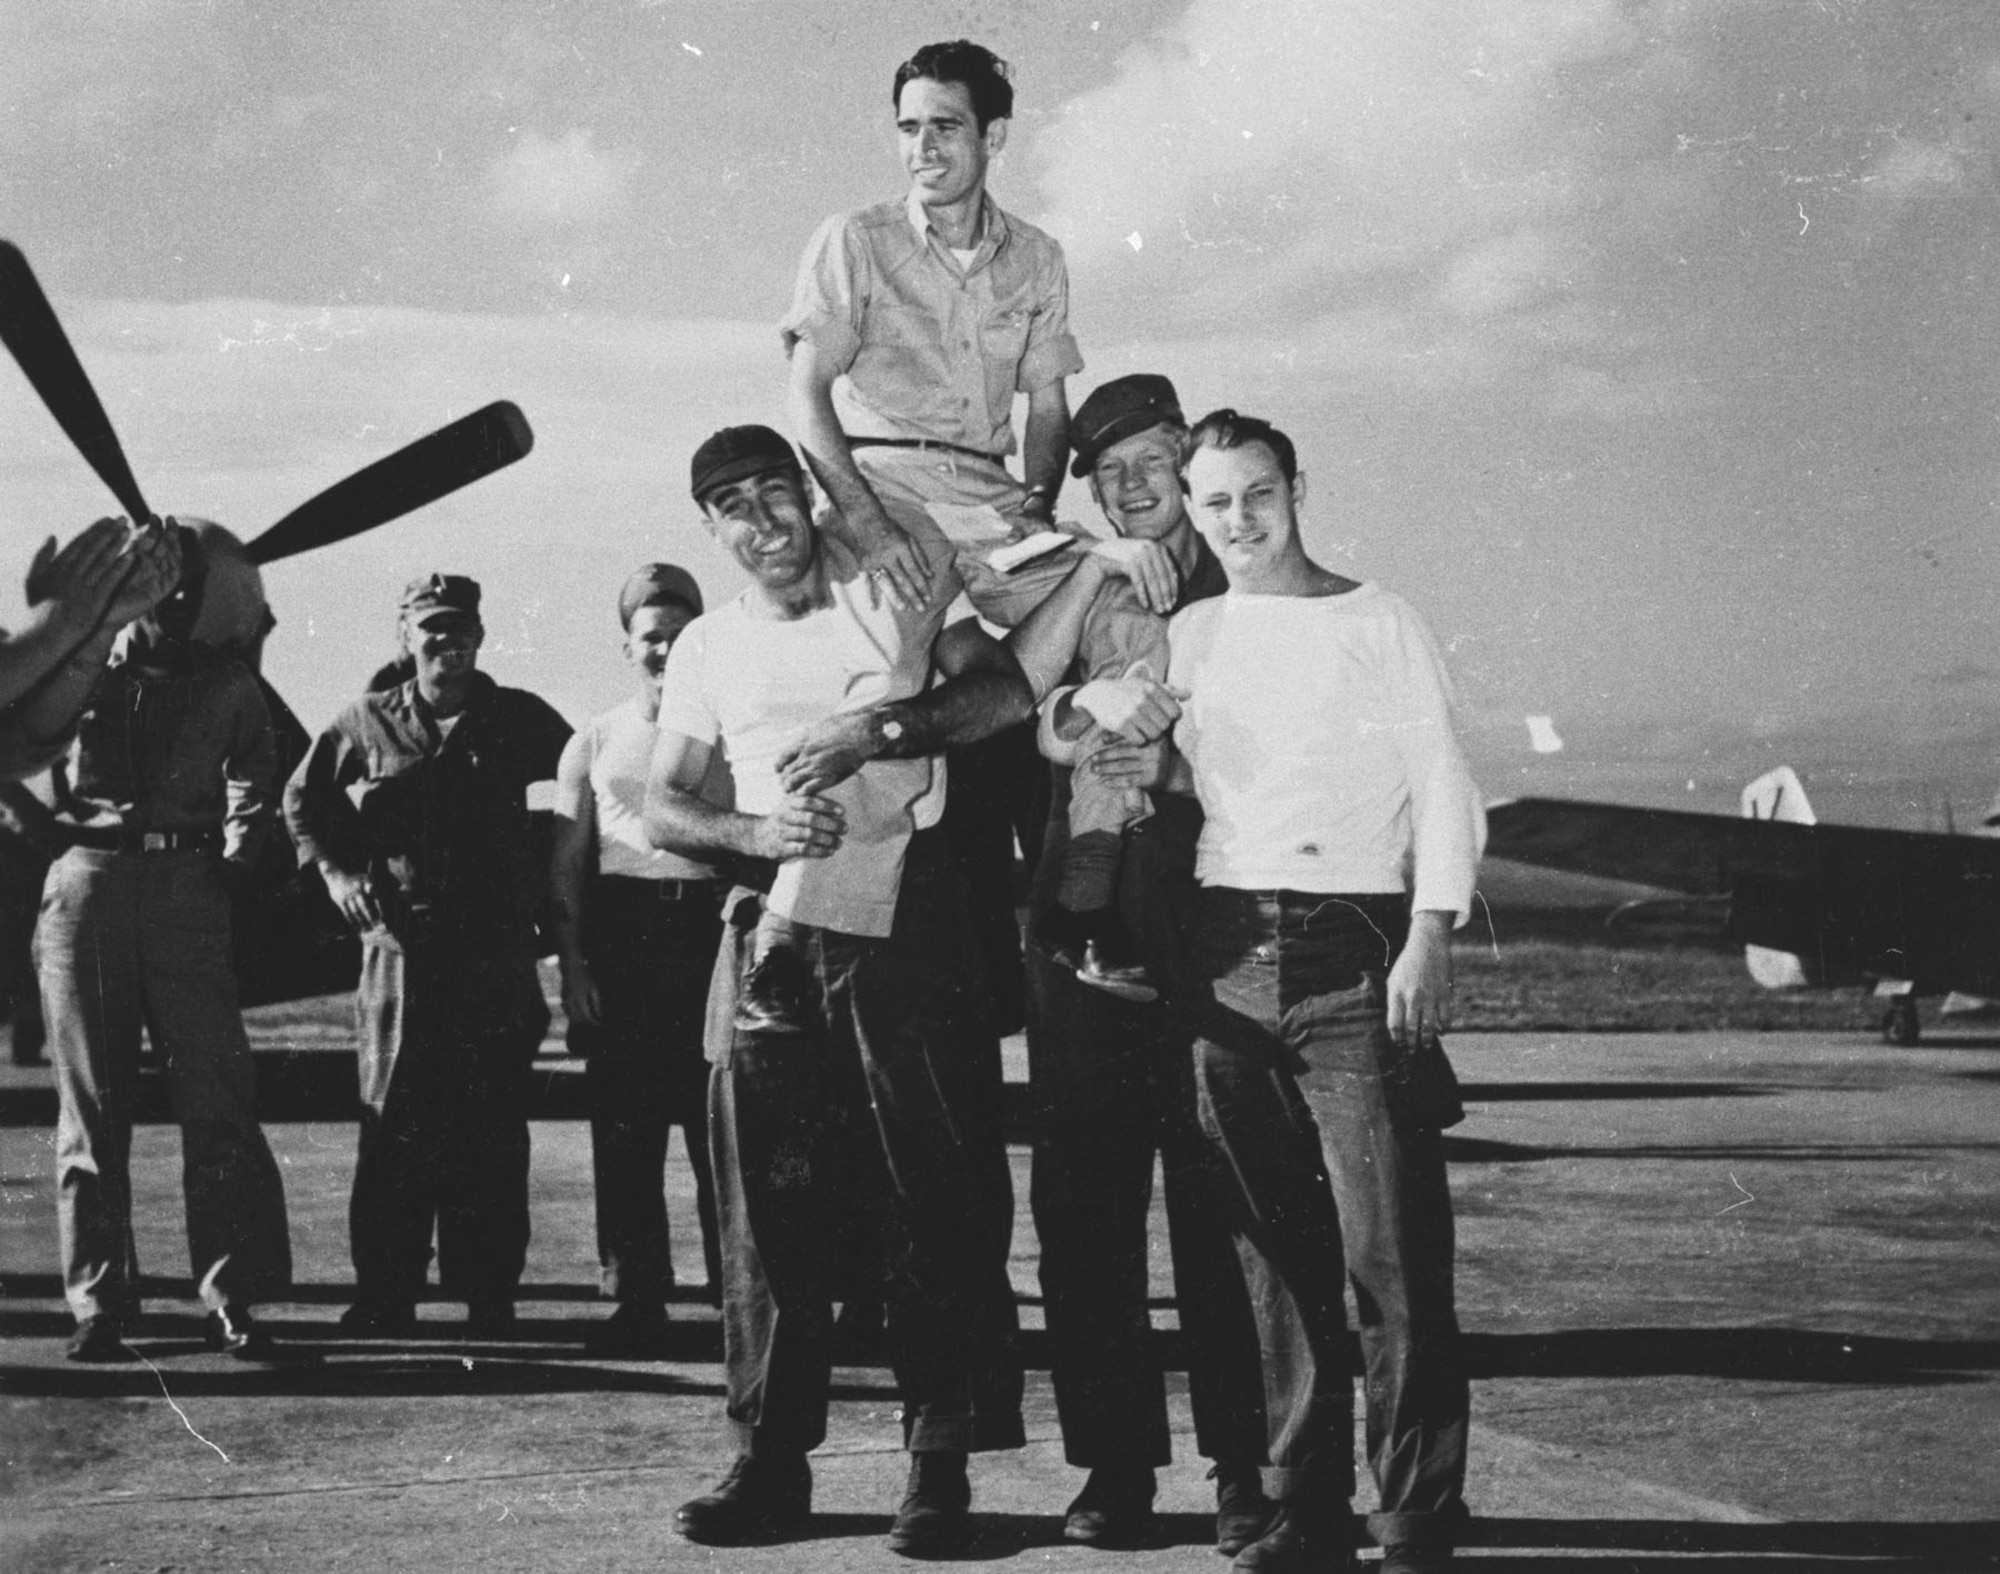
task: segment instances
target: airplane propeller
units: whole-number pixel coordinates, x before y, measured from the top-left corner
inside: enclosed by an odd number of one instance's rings
[[[300,505],[245,546],[251,560],[259,566],[358,535],[445,496],[524,457],[533,447],[533,434],[522,412],[511,402],[498,401],[443,426],[353,474]],[[20,248],[0,240],[0,337],[58,424],[135,522],[151,516],[109,419],[62,326]]]

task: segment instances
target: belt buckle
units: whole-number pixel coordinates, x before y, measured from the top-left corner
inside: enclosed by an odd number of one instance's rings
[[[171,838],[168,833],[157,831],[148,831],[142,834],[140,845],[143,852],[152,853],[168,851],[171,845]]]

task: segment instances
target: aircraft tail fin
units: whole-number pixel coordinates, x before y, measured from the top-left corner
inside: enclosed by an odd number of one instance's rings
[[[1788,765],[1778,767],[1758,777],[1744,787],[1741,798],[1743,816],[1749,818],[1810,825],[1817,821],[1802,784],[1794,770]]]
[[[1818,822],[1794,768],[1784,764],[1760,776],[1745,786],[1741,795],[1742,813],[1747,818],[1811,825]],[[1745,945],[1745,962],[1750,975],[1761,987],[1774,990],[1806,988],[1812,980],[1802,959],[1795,954],[1755,945]]]

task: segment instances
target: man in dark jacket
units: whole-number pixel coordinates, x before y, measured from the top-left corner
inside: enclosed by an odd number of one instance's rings
[[[497,685],[476,667],[483,634],[476,581],[434,573],[409,584],[402,599],[402,639],[416,666],[408,682],[358,699],[317,739],[285,790],[285,813],[302,858],[318,863],[331,899],[363,937],[357,1008],[362,1116],[349,1223],[358,1294],[340,1325],[362,1337],[407,1333],[425,1281],[435,1226],[442,1288],[469,1303],[468,1334],[482,1339],[509,1335],[529,1236],[527,1098],[531,1060],[550,1020],[537,977],[534,914],[544,890],[545,861],[536,854],[526,799],[529,784],[552,779],[570,726],[538,696]]]

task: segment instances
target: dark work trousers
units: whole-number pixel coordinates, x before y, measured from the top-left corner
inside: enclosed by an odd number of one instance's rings
[[[1398,897],[1209,888],[1199,891],[1191,943],[1196,976],[1206,987],[1196,1002],[1200,1119],[1238,1181],[1244,1262],[1263,1338],[1270,1431],[1268,1491],[1279,1499],[1353,1493],[1351,1388],[1343,1278],[1354,1290],[1365,1379],[1365,1438],[1382,1505],[1370,1526],[1379,1541],[1449,1546],[1461,1518],[1469,1392],[1453,1293],[1454,1230],[1440,1131],[1463,1114],[1442,1046],[1398,1047],[1385,1028],[1386,974],[1407,933],[1407,901]]]
[[[549,1021],[527,935],[479,933],[437,934],[401,947],[377,931],[364,936],[361,976],[356,998],[362,1110],[350,1212],[351,1247],[359,1292],[367,1300],[413,1302],[425,1288],[434,1226],[442,1288],[452,1298],[473,1301],[512,1300],[523,1270],[529,1237],[527,1104],[532,1060]]]
[[[1021,1030],[1025,1012],[1021,927],[1018,919],[1017,844],[1028,869],[1035,870],[1040,860],[1049,799],[1049,770],[1036,748],[1033,722],[1023,722],[970,745],[955,746],[947,752],[951,788],[943,822],[963,863],[968,883],[971,920],[988,986],[996,1029],[1002,1036]]]
[[[659,1303],[675,1283],[663,1180],[670,1126],[680,1126],[695,1184],[704,1263],[711,1292],[719,1292],[721,1273],[714,1186],[706,1128],[708,1066],[702,1044],[705,1003],[721,934],[720,910],[725,888],[719,881],[661,880],[599,875],[590,880],[583,906],[583,944],[591,978],[599,994],[602,1018],[597,1024],[569,1023],[569,1047],[587,1055],[586,1084],[591,1126],[598,1250],[603,1294],[622,1302]]]
[[[191,1272],[198,1285],[213,1269],[213,1288],[226,1302],[245,1306],[281,1297],[290,1285],[291,1259],[281,1174],[254,1115],[255,1073],[239,1007],[230,946],[230,909],[210,852],[97,851],[78,848],[59,857],[49,869],[35,946],[59,1105],[56,1139],[58,1219],[66,1298],[75,1318],[136,1316],[138,1267],[132,1237],[129,1155],[142,1024],[165,1065],[171,1108],[181,1128],[183,1183]]]
[[[906,1446],[913,1452],[986,1450],[1022,1446],[1022,1376],[1014,1295],[1007,1274],[1010,1192],[1000,1121],[1000,1063],[964,905],[962,873],[939,828],[912,837],[891,936],[869,940],[803,925],[796,932],[813,979],[805,1019],[782,1027],[750,1026],[733,1014],[737,982],[748,963],[758,908],[755,892],[733,892],[710,1012],[732,1022],[711,1080],[711,1135],[724,1247],[724,1324],[728,1414],[738,1448],[755,1455],[804,1453],[825,1438],[833,1302],[843,1281],[836,1260],[841,1221],[854,1209],[873,1221],[883,1264],[886,1336],[901,1397]]]
[[[1135,1005],[1093,988],[1031,946],[1028,965],[1028,1045],[1035,1134],[1031,1188],[1053,1378],[1067,1461],[1075,1466],[1163,1466],[1171,1461],[1166,1394],[1149,1321],[1148,1226],[1156,1151],[1161,1161],[1178,1318],[1187,1365],[1197,1450],[1207,1458],[1246,1466],[1263,1460],[1266,1440],[1259,1341],[1232,1235],[1233,1178],[1198,1126],[1189,1041],[1170,999],[1186,968],[1181,929],[1193,897],[1193,854],[1201,816],[1192,799],[1162,795],[1161,811],[1129,832],[1120,883],[1121,905],[1152,977],[1168,986],[1169,1001]],[[1064,855],[1067,784],[1059,770],[1047,853],[1035,884],[1036,908],[1054,899]]]

